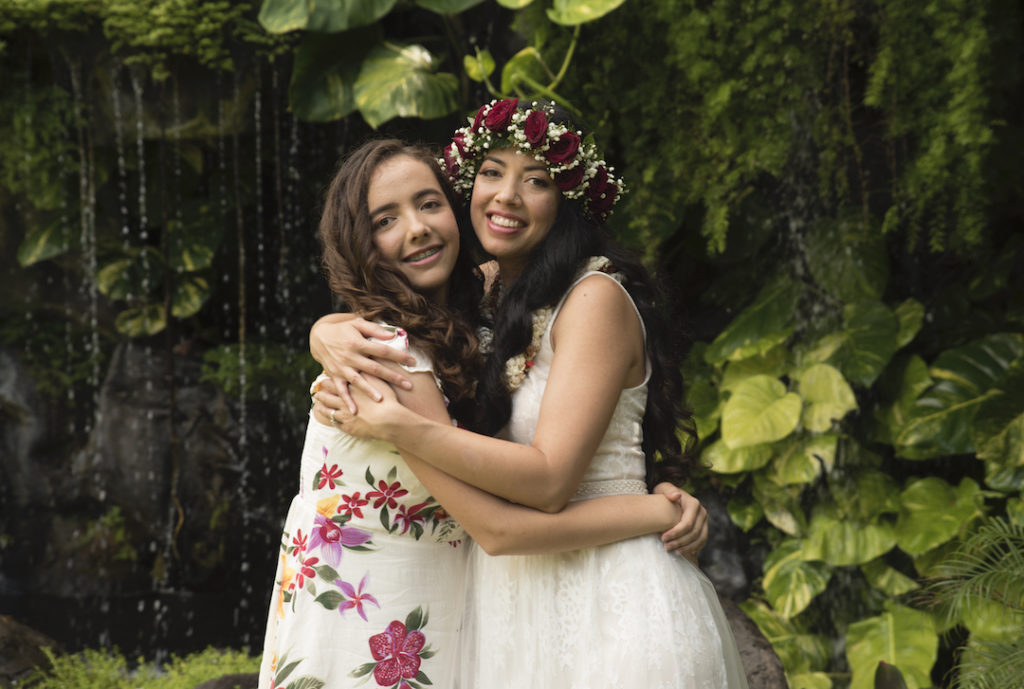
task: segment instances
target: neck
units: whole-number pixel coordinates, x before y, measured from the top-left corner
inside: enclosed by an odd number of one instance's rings
[[[527,261],[519,259],[498,259],[498,264],[501,278],[503,283],[507,286],[512,284],[522,273],[525,269]]]

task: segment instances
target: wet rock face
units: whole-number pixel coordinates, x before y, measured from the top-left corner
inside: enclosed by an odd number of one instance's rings
[[[17,682],[24,681],[33,675],[35,668],[49,668],[49,660],[42,649],[48,647],[56,653],[60,652],[59,643],[38,631],[18,622],[9,616],[0,614],[0,688],[15,687]]]

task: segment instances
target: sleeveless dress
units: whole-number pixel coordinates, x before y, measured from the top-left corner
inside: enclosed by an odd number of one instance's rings
[[[259,689],[294,686],[306,689],[364,687],[454,687],[464,593],[467,536],[426,491],[392,445],[381,441],[358,439],[317,421],[311,413],[301,459],[299,487],[288,512],[280,546],[280,557],[270,602]],[[405,369],[411,372],[433,371],[428,360],[412,348],[417,364]],[[395,329],[398,335],[388,345],[407,347],[404,331]]]
[[[503,689],[591,689],[598,687],[621,689],[744,689],[747,685],[733,637],[710,580],[685,559],[665,552],[658,536],[654,534],[599,547],[558,554],[491,557],[474,544],[470,546],[465,624],[463,628],[462,689],[499,686]],[[573,500],[611,494],[646,493],[641,424],[647,398],[647,379],[640,386],[622,391],[608,428]],[[562,298],[549,322],[531,371],[513,397],[513,410],[504,438],[529,445],[533,438],[552,359],[551,328],[566,298]],[[581,274],[569,291],[590,274],[615,280],[618,276],[592,271]]]

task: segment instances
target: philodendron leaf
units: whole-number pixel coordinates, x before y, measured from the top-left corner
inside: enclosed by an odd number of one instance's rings
[[[202,270],[210,266],[221,241],[223,233],[223,225],[213,217],[208,206],[203,205],[196,209],[198,216],[186,221],[168,221],[168,246],[167,255],[168,265],[175,270],[189,272]]]
[[[773,462],[773,476],[775,481],[781,485],[804,484],[814,482],[823,471],[830,472],[834,464],[838,437],[835,433],[805,437],[797,440],[790,438],[777,449]]]
[[[484,0],[415,0],[416,4],[427,9],[439,14],[457,14],[480,3]]]
[[[901,348],[910,343],[920,329],[924,318],[924,306],[916,300],[912,299],[908,299],[903,302],[895,309],[894,313],[899,323],[899,329],[897,337],[897,346]]]
[[[769,478],[761,474],[754,474],[753,495],[764,511],[765,518],[774,526],[780,530],[792,536],[800,536],[804,534],[807,528],[806,519],[799,503],[800,487],[780,487]]]
[[[909,689],[924,689],[931,686],[930,673],[936,659],[938,644],[938,637],[932,617],[925,613],[887,600],[883,615],[858,621],[849,625],[846,632],[846,656],[852,671],[851,689],[872,689],[878,661],[884,661],[899,668]]]
[[[321,122],[339,119],[356,110],[355,85],[364,59],[374,45],[379,43],[381,35],[379,27],[370,27],[344,33],[340,35],[311,33],[305,35],[296,51],[292,79],[289,89],[290,106],[302,120]]]
[[[464,56],[464,69],[468,77],[475,81],[481,82],[488,78],[495,69],[495,62],[489,50],[477,48],[475,55],[468,55]]]
[[[746,500],[735,497],[730,499],[727,505],[727,511],[732,521],[744,531],[748,531],[762,519],[764,515],[764,510],[758,502],[751,500]]]
[[[783,617],[788,619],[802,612],[816,596],[825,590],[832,573],[831,567],[822,562],[807,561],[803,558],[802,543],[799,539],[787,539],[778,545],[766,558],[763,568],[764,573],[763,586],[766,596],[774,609]]]
[[[363,62],[354,90],[356,103],[367,122],[374,128],[395,117],[415,117],[430,119],[447,115],[457,108],[458,81],[453,74],[434,72],[434,59],[426,49],[418,45],[404,45],[388,42],[373,48]]]
[[[198,312],[209,297],[211,292],[208,281],[200,275],[185,275],[176,283],[172,298],[171,312],[175,318],[186,318]]]
[[[527,46],[514,55],[507,61],[502,70],[501,81],[501,92],[507,94],[511,94],[515,92],[531,80],[540,84],[545,84],[551,81],[554,76],[546,67],[538,50],[532,46]]]
[[[794,674],[790,673],[786,673],[786,677],[789,689],[832,689],[833,685],[831,678],[824,672],[804,672]]]
[[[1024,466],[1024,358],[1014,360],[995,387],[1002,393],[991,397],[980,405],[971,426],[971,437],[978,457],[986,461],[986,465],[993,465],[1012,470]]]
[[[157,334],[165,328],[167,319],[163,304],[151,304],[140,307],[128,309],[120,313],[115,320],[115,326],[118,331],[131,337],[137,337]]]
[[[745,309],[722,331],[705,352],[705,359],[708,363],[717,364],[728,360],[735,361],[767,352],[787,338],[791,332],[790,327],[802,289],[796,281],[782,280],[765,287],[752,304]]]
[[[772,447],[767,444],[756,445],[730,449],[722,440],[718,440],[706,448],[702,454],[702,460],[711,465],[712,470],[718,473],[735,473],[753,471],[765,465],[772,459]]]
[[[884,239],[880,233],[865,227],[859,215],[837,220],[831,219],[818,223],[806,233],[805,242],[807,263],[812,276],[819,285],[842,301],[847,303],[880,298],[885,290],[889,274],[889,259]]]
[[[980,514],[979,505],[982,499],[980,488],[973,479],[965,478],[955,488],[936,476],[911,481],[901,495],[901,513],[896,525],[897,544],[905,552],[912,555],[920,555],[954,538],[968,521]]]
[[[336,33],[372,24],[389,13],[394,6],[397,0],[264,0],[258,18],[263,27],[270,33],[278,34],[300,29],[322,33]]]
[[[554,0],[553,7],[547,10],[548,17],[555,23],[570,26],[586,23],[600,18],[623,4],[626,0]]]
[[[815,364],[802,371],[799,376],[798,391],[807,405],[803,411],[802,420],[805,429],[814,432],[822,432],[830,429],[850,411],[857,408],[857,403],[852,390],[838,369],[826,364]]]
[[[883,401],[874,410],[873,415],[876,422],[874,436],[877,441],[887,444],[893,444],[893,439],[905,426],[916,399],[933,384],[933,380],[929,374],[927,365],[921,357],[916,355],[901,355],[895,357],[876,387]]]
[[[795,393],[787,392],[784,384],[777,379],[764,375],[758,375],[744,380],[735,387],[723,410],[722,417],[722,441],[731,449],[777,441],[787,436],[795,429],[800,418],[802,403],[800,396]]]
[[[942,353],[931,366],[930,374],[937,382],[915,400],[904,427],[896,437],[897,451],[914,459],[973,452],[974,448],[971,437],[975,413],[989,399],[1002,395],[997,385],[1014,361],[1024,356],[1024,335],[1016,333],[1000,333]]]
[[[527,6],[533,2],[533,0],[497,0],[498,4],[507,8],[512,9],[521,9]]]
[[[882,558],[878,558],[867,563],[861,565],[861,569],[870,585],[892,597],[896,597],[913,590],[920,588],[919,583],[886,564]]]
[[[772,646],[788,673],[812,672],[825,670],[829,652],[829,644],[824,637],[806,632],[806,627],[797,620],[784,618],[764,603],[753,599],[749,599],[739,606],[757,625]]]
[[[873,469],[862,469],[852,476],[850,472],[845,472],[842,478],[836,478],[830,482],[830,489],[840,515],[848,515],[857,520],[864,521],[872,521],[882,514],[896,515],[901,511],[900,488],[890,474]]]
[[[80,244],[73,227],[66,218],[58,217],[45,226],[32,228],[26,235],[18,248],[17,259],[20,266],[26,267],[47,259],[53,258],[66,252],[72,247],[76,247]]]
[[[756,375],[767,375],[777,378],[785,374],[788,369],[788,348],[781,346],[777,346],[767,352],[737,361],[731,361],[726,364],[719,387],[724,390],[732,389],[742,381]]]
[[[821,506],[815,510],[809,526],[804,553],[807,558],[821,560],[831,565],[840,566],[862,564],[870,561],[890,550],[896,542],[892,526],[882,520],[868,521],[864,522],[848,518],[840,519],[833,507]]]
[[[870,301],[851,304],[844,308],[844,331],[831,337],[838,338],[838,346],[828,361],[839,368],[846,379],[864,386],[870,386],[889,362],[897,348],[899,324],[890,310],[881,302]]]

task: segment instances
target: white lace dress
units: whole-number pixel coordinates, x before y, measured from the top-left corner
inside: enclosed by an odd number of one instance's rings
[[[711,581],[687,560],[665,552],[657,534],[563,554],[491,557],[473,543],[470,549],[463,645],[461,689],[499,686],[503,689],[682,689],[731,689],[747,687],[736,646]],[[622,392],[608,430],[573,500],[601,495],[646,492],[644,458],[641,448],[641,424],[647,393],[646,382]],[[553,354],[549,334],[561,303],[549,323],[531,371],[513,397],[513,413],[507,431],[507,438],[526,445],[532,441]]]

